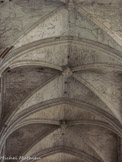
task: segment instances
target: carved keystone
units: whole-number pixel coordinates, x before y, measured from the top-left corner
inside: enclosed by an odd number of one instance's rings
[[[70,68],[68,67],[67,67],[63,70],[62,74],[66,77],[68,77],[72,76],[72,72]]]
[[[67,125],[67,122],[65,120],[61,120],[60,123],[60,125],[63,130],[66,129]]]

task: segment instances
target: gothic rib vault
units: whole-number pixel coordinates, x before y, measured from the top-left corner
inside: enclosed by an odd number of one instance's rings
[[[35,0],[16,0],[10,1],[1,1],[0,6],[2,15],[0,21],[0,48],[1,52],[0,65],[1,86],[0,91],[0,119],[1,123],[0,140],[0,156],[11,157],[18,157],[22,156],[27,157],[38,157],[41,159],[33,160],[29,162],[122,162],[122,36],[121,32],[122,28],[120,18],[122,14],[120,9],[122,5],[120,1],[103,0],[102,2],[98,0]],[[17,162],[27,162],[27,159],[23,160],[18,158]],[[8,160],[2,159],[2,162],[7,162]],[[11,159],[10,162],[16,161]]]

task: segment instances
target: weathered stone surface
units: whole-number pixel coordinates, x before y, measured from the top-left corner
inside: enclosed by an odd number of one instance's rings
[[[30,67],[26,67],[26,71],[24,67],[20,67],[13,69],[10,71],[6,73],[5,72],[4,79],[4,84],[6,88],[7,89],[3,90],[7,92],[4,95],[3,93],[3,98],[6,98],[5,100],[3,99],[3,117],[5,118],[9,116],[21,103],[22,99],[23,100],[30,95],[30,93],[39,87],[44,84],[44,82],[48,80],[53,76],[57,73],[56,72],[55,70],[53,71],[46,69],[44,69],[39,66],[34,66]],[[30,79],[33,78],[33,81]]]
[[[11,46],[20,36],[24,34],[25,31],[38,21],[43,17],[48,14],[55,9],[61,5],[63,5],[59,2],[54,0],[53,1],[37,0],[36,1],[30,0],[16,0],[9,2],[9,0],[7,0],[3,2],[5,3],[0,3],[0,16],[1,14],[0,23],[0,45],[1,51],[7,47],[7,46]]]
[[[49,131],[51,127],[49,125],[33,124],[34,125],[29,125],[21,128],[10,135],[10,137],[7,141],[6,150],[6,155],[9,156],[14,156],[12,157],[18,156],[18,157],[22,155],[24,152],[23,148],[26,149],[27,149],[34,143],[36,143],[36,140],[37,142],[39,138],[40,140],[43,135],[44,134]],[[18,138],[15,138],[16,137]]]
[[[57,153],[53,155],[48,156],[50,157],[45,157],[44,159],[37,161],[40,162],[48,162],[52,161],[55,162],[59,161],[60,162],[64,161],[71,162],[77,162],[75,161],[80,162],[86,162],[82,159],[81,161],[81,158],[78,158],[69,154],[65,153]]]
[[[99,0],[22,0],[5,0],[0,2],[0,51],[6,48],[0,59],[0,123],[0,155],[9,156],[35,156],[41,158],[36,162],[87,162],[122,162],[122,115],[122,64],[121,9],[121,1]],[[23,161],[20,159],[16,162],[27,162],[28,160]],[[8,160],[2,159],[2,162],[7,162]],[[10,162],[15,162],[12,159]]]

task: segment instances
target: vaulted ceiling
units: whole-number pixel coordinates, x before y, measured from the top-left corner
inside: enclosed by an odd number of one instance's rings
[[[121,0],[56,0],[0,0],[0,58],[0,74],[1,78],[0,97],[0,119],[1,123],[0,140],[0,155],[7,157],[17,157],[17,162],[29,161],[20,157],[33,157],[30,162],[95,162],[122,162],[122,19],[122,4]],[[13,158],[10,162],[16,161]],[[6,158],[4,162],[8,161]]]

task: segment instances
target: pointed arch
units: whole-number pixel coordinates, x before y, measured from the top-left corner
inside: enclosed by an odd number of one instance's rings
[[[1,137],[1,148],[3,144],[6,139],[6,138],[11,130],[12,130],[15,125],[21,121],[26,117],[35,112],[37,112],[44,109],[50,108],[56,105],[66,104],[71,105],[73,105],[79,108],[84,109],[97,114],[106,120],[118,133],[118,134],[122,135],[122,127],[119,121],[114,117],[100,108],[96,107],[92,105],[82,101],[74,100],[66,98],[57,98],[59,99],[54,99],[46,101],[42,103],[40,103],[29,108],[29,112],[28,109],[25,110],[18,114],[6,129],[2,132]]]
[[[5,57],[1,63],[0,72],[1,75],[3,71],[17,58],[23,55],[27,54],[31,51],[35,51],[33,50],[45,47],[50,47],[57,44],[62,44],[62,45],[70,43],[72,44],[83,45],[87,47],[89,47],[95,49],[95,50],[104,52],[105,54],[110,56],[117,60],[121,65],[122,63],[122,56],[121,52],[120,52],[116,50],[99,43],[92,41],[80,38],[73,37],[69,36],[66,36],[62,37],[57,37],[49,38],[33,42],[34,43],[30,43],[19,48],[14,50],[11,52]]]
[[[111,105],[102,94],[98,92],[98,90],[87,81],[84,79],[75,74],[71,75],[77,80],[88,88],[96,95],[105,103],[110,110],[111,111],[112,111],[116,118],[121,122],[121,115],[117,112],[118,111],[111,106]]]
[[[122,72],[122,65],[114,64],[100,63],[94,63],[92,64],[87,64],[79,66],[72,68],[72,71],[75,72],[82,71],[80,72],[87,70],[108,70],[106,69],[115,70],[117,72]]]
[[[89,13],[78,4],[75,5],[77,9],[80,13],[84,15],[88,18],[93,22],[104,31],[114,40],[116,40],[114,41],[118,43],[118,45],[122,46],[122,41],[118,35],[111,30],[97,19]]]
[[[80,150],[69,147],[63,146],[59,146],[57,147],[50,148],[40,151],[40,152],[33,155],[31,156],[34,157],[38,157],[43,158],[48,156],[51,155],[58,153],[65,153],[73,155],[77,157],[82,158],[85,160],[87,160],[89,162],[102,162],[96,158],[92,156],[87,153],[83,152]],[[31,160],[31,162],[35,162],[38,160]]]

